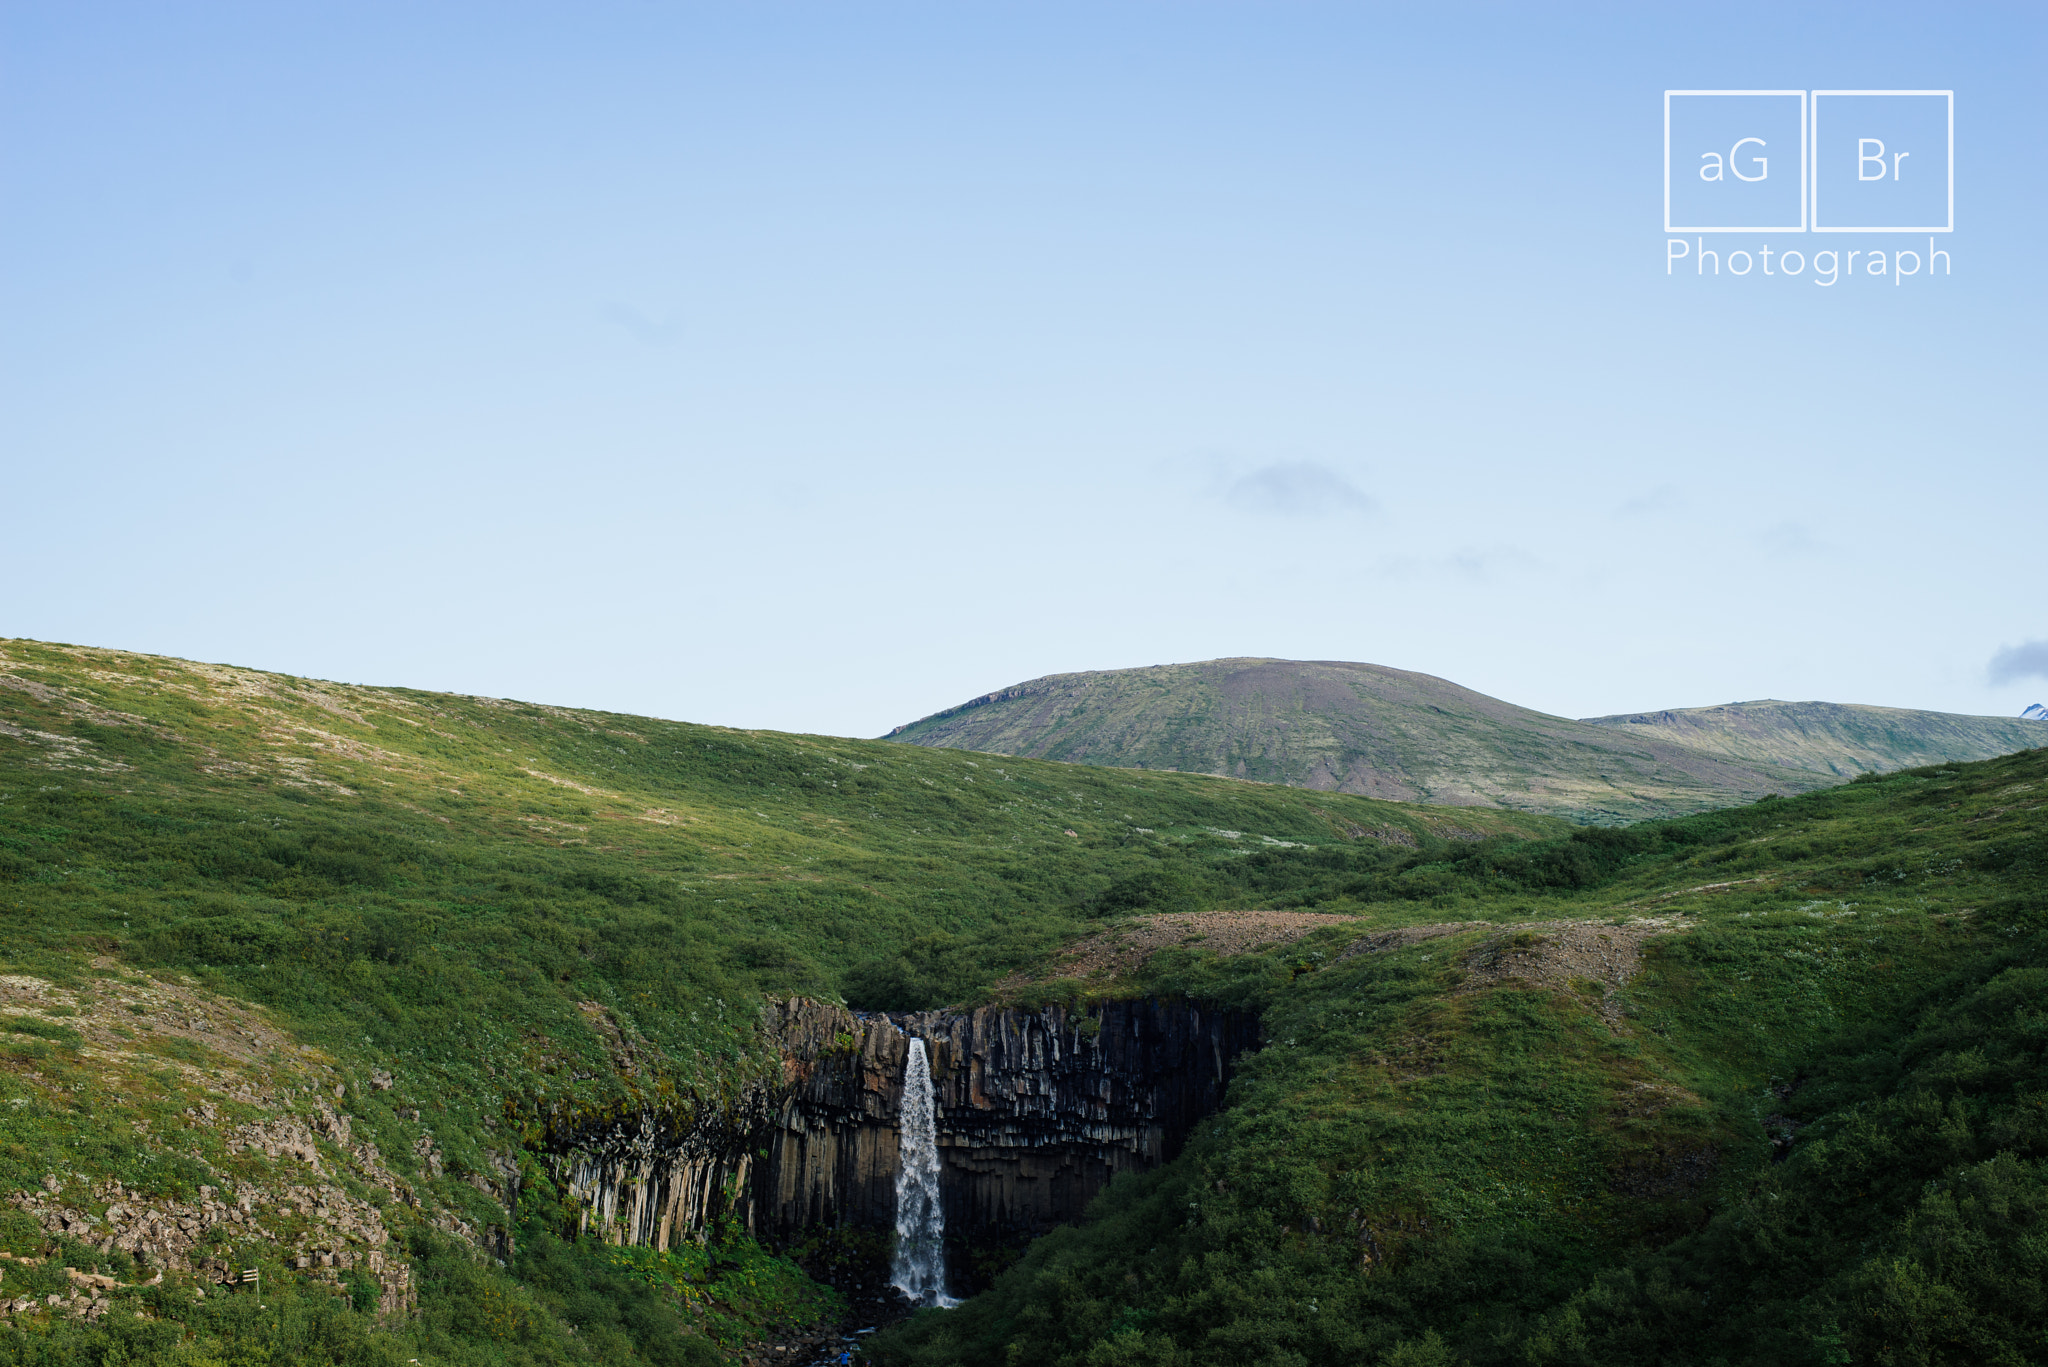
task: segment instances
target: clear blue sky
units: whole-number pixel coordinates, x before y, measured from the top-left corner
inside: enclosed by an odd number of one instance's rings
[[[1365,660],[1432,673],[1568,716],[1776,695],[2008,714],[2048,694],[2048,554],[2043,448],[2048,12],[2037,6],[1403,6],[1131,4],[0,5],[0,630],[353,680],[495,694],[737,725],[862,735],[1042,673],[1244,654]],[[1958,222],[1948,279],[1801,281],[1666,276],[1661,211],[1663,89],[1955,89]],[[1741,246],[1875,248],[1892,243],[1763,235]]]

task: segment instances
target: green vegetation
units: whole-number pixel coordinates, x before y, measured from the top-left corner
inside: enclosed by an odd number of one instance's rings
[[[1995,756],[2048,742],[2048,728],[2034,722],[1881,708],[1767,702],[1573,721],[1521,708],[1428,675],[1351,662],[1230,659],[1052,676],[1013,686],[897,729],[891,738],[908,743],[1099,765],[1216,774],[1387,798],[1542,812],[1593,825],[1684,814],[1814,789],[1862,772]]]
[[[420,1316],[405,1320],[375,1319],[373,1295],[342,1296],[291,1276],[274,1263],[265,1268],[265,1285],[197,1298],[188,1282],[136,1286],[114,1293],[115,1310],[97,1324],[16,1314],[13,1326],[0,1327],[0,1362],[27,1364],[165,1363],[185,1367],[220,1367],[227,1364],[332,1363],[363,1367],[397,1367],[408,1362],[539,1367],[650,1362],[665,1367],[711,1367],[728,1360],[699,1330],[678,1296],[663,1295],[589,1246],[564,1245],[542,1230],[512,1276],[422,1228],[407,1249],[427,1291]],[[70,1239],[48,1240],[23,1217],[12,1217],[0,1235],[10,1244],[40,1246],[51,1254],[36,1265],[6,1264],[6,1290],[14,1295],[60,1293],[72,1285],[64,1268],[133,1271]],[[769,1319],[774,1308],[741,1299],[735,1308]],[[749,1243],[741,1256],[761,1257]]]
[[[293,1162],[229,1148],[227,1131],[284,1115],[317,1129],[326,1092],[417,1208],[357,1170],[343,1185],[413,1249],[421,1311],[408,1355],[606,1362],[674,1338],[660,1315],[570,1333],[590,1277],[655,1292],[700,1342],[723,1342],[817,1308],[780,1273],[742,1295],[695,1295],[693,1273],[647,1277],[614,1265],[564,1217],[518,1238],[523,1251],[560,1245],[579,1272],[565,1282],[539,1254],[501,1270],[441,1232],[504,1223],[495,1185],[545,1123],[657,1107],[686,1117],[776,1062],[757,1034],[762,994],[810,993],[871,1006],[930,1006],[965,998],[1167,884],[1210,901],[1299,897],[1480,834],[1553,835],[1562,824],[1512,813],[1450,813],[1185,776],[1139,775],[924,752],[881,743],[752,733],[485,700],[326,684],[115,652],[0,642],[0,972],[27,979],[20,1029],[0,1038],[0,1193],[34,1190],[53,1173],[96,1220],[116,1201],[103,1182],[151,1200],[194,1201],[210,1183],[263,1192],[268,1233],[221,1251],[261,1262],[316,1237],[310,1218],[280,1198]],[[296,1329],[275,1320],[277,1361],[319,1360],[341,1320]],[[307,1289],[307,1305],[353,1299],[340,1273]],[[127,1321],[49,1329],[93,1343]],[[337,1169],[346,1157],[324,1130],[313,1141]],[[197,1343],[209,1332],[176,1302]],[[754,1257],[730,1240],[720,1263]],[[236,1001],[265,1012],[228,1021]]]
[[[1158,955],[1141,986],[1236,1000],[1264,1009],[1271,1044],[1247,1063],[1231,1104],[1173,1165],[1105,1192],[1088,1224],[1040,1240],[994,1290],[955,1312],[921,1315],[878,1347],[893,1364],[1701,1363],[2016,1363],[2048,1361],[2048,1059],[2048,844],[2041,819],[2048,751],[1986,763],[1917,772],[1695,818],[1534,844],[1477,846],[1362,885],[1377,936],[1400,924],[1492,922],[1363,954],[1357,929],[1333,929],[1267,954],[1219,960],[1194,948]],[[1611,996],[1587,979],[1540,982],[1540,964],[1566,916],[1615,947],[1639,935],[1643,969]],[[1383,899],[1392,885],[1432,877],[1428,910]]]
[[[1041,985],[1063,993],[1186,993],[1261,1010],[1269,1039],[1179,1161],[1107,1191],[1090,1222],[1040,1241],[981,1298],[886,1334],[871,1355],[889,1364],[2043,1362],[2044,993],[2048,928],[2048,751],[1901,775],[1615,830],[1488,808],[1424,808],[1278,786],[718,728],[273,676],[109,652],[5,641],[0,658],[0,1190],[25,1202],[0,1225],[0,1297],[61,1296],[87,1274],[113,1282],[94,1322],[33,1306],[0,1324],[0,1363],[710,1363],[833,1309],[833,1294],[731,1230],[657,1256],[590,1237],[526,1150],[550,1119],[715,1106],[776,1060],[757,1031],[761,996],[801,992],[890,1008],[975,1000],[1077,937],[1155,912],[1255,907],[1359,914],[1273,950],[1221,958],[1190,941],[1123,979]],[[119,1204],[199,1203],[224,1190],[255,1197],[252,1216],[194,1252],[263,1271],[262,1290],[211,1291],[99,1243]],[[382,1286],[360,1266],[292,1266],[331,1207],[382,1220],[411,1271],[417,1314],[379,1314]],[[499,1193],[512,1171],[526,1184],[513,1231]]]
[[[1657,735],[1698,750],[1742,762],[1767,763],[1845,779],[1859,773],[1982,759],[2048,744],[2048,724],[2020,718],[1972,716],[1866,705],[1761,700],[1716,706],[1589,718],[1589,724],[1630,728],[1630,734]]]
[[[5,791],[0,791],[0,917],[15,962],[61,976],[79,949],[116,949],[128,963],[188,969],[210,988],[291,1011],[296,1030],[328,1049],[383,1060],[402,1081],[384,1100],[447,1111],[522,1092],[594,1102],[697,1083],[707,1067],[744,1064],[761,992],[837,995],[866,983],[910,1006],[965,999],[1108,912],[1134,905],[1128,889],[1160,870],[1212,900],[1282,899],[1386,867],[1390,849],[1366,830],[1432,849],[1487,834],[1548,835],[1563,825],[1515,813],[1440,811],[1177,775],[1141,775],[933,753],[880,743],[756,733],[485,700],[323,684],[154,658],[7,642],[0,649]],[[618,1079],[580,1002],[596,1002],[642,1049],[640,1072]]]
[[[735,1239],[718,1245],[685,1244],[664,1252],[632,1247],[615,1248],[609,1255],[613,1264],[627,1271],[631,1276],[699,1311],[698,1322],[706,1336],[734,1351],[782,1324],[806,1324],[844,1310],[843,1298],[811,1281],[792,1260],[771,1255],[751,1240]]]

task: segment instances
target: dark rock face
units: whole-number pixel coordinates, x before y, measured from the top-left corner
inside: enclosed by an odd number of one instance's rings
[[[1071,1016],[1061,1007],[859,1016],[805,1001],[780,1006],[791,1084],[778,1109],[767,1168],[755,1186],[755,1226],[776,1236],[824,1222],[893,1226],[898,1109],[909,1037],[924,1038],[932,1057],[947,1226],[969,1238],[1031,1236],[1078,1218],[1088,1201],[1118,1172],[1154,1167],[1178,1152],[1194,1122],[1221,1106],[1234,1057],[1257,1038],[1255,1019],[1187,1003],[1119,1002]]]
[[[1071,1013],[1060,1007],[863,1015],[811,1001],[771,1002],[767,1026],[782,1050],[782,1082],[749,1092],[722,1113],[675,1125],[653,1115],[556,1140],[557,1170],[611,1239],[661,1247],[724,1218],[773,1243],[787,1245],[824,1226],[893,1231],[901,1090],[910,1037],[924,1038],[931,1056],[949,1246],[1012,1245],[1079,1217],[1088,1202],[1119,1172],[1148,1169],[1177,1155],[1194,1124],[1222,1104],[1236,1055],[1257,1042],[1256,1017],[1188,1002],[1132,1001]]]

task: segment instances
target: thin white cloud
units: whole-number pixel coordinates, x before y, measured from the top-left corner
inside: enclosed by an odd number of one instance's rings
[[[1783,521],[1757,534],[1754,539],[1762,549],[1777,556],[1790,558],[1814,554],[1825,548],[1801,522]]]
[[[1469,581],[1489,581],[1539,572],[1547,568],[1538,557],[1518,547],[1502,545],[1487,548],[1467,547],[1446,555],[1433,557],[1393,556],[1380,558],[1375,567],[1378,573],[1388,578],[1457,578]]]
[[[1223,494],[1229,505],[1246,512],[1295,517],[1340,513],[1363,514],[1376,510],[1375,501],[1340,474],[1318,463],[1301,461],[1271,464],[1230,481]]]
[[[1624,501],[1616,510],[1619,516],[1637,516],[1675,510],[1683,504],[1683,496],[1676,485],[1665,483]]]

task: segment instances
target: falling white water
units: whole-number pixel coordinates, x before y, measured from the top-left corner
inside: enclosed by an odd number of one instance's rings
[[[946,1294],[943,1246],[944,1217],[941,1204],[935,1118],[935,1095],[924,1041],[913,1037],[909,1042],[900,1115],[899,1169],[896,1181],[896,1246],[892,1283],[915,1305],[949,1307],[960,1303]]]

